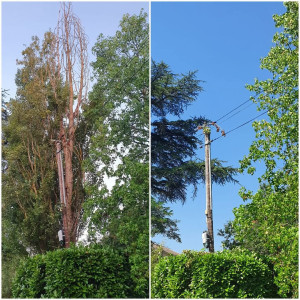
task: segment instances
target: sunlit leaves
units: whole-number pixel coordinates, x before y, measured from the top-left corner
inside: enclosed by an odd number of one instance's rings
[[[255,194],[245,190],[240,190],[240,195],[244,200],[249,199],[250,203],[241,206],[234,211],[235,215],[234,227],[237,239],[241,242],[244,247],[260,253],[267,254],[271,257],[277,274],[275,281],[279,288],[280,295],[284,297],[298,296],[298,277],[297,273],[298,259],[297,245],[298,237],[298,2],[286,2],[287,12],[281,16],[273,16],[277,27],[284,28],[273,37],[274,45],[267,56],[261,60],[261,68],[269,71],[272,75],[272,79],[262,80],[255,80],[254,84],[246,87],[251,91],[255,93],[255,97],[258,104],[258,110],[268,110],[268,119],[254,122],[253,127],[256,133],[256,139],[250,147],[248,155],[241,162],[241,169],[253,175],[255,171],[252,163],[259,162],[264,163],[265,173],[259,178],[260,188]]]
[[[90,94],[89,103],[85,108],[84,116],[88,124],[89,143],[88,156],[84,163],[87,174],[86,190],[87,194],[87,200],[84,207],[86,219],[89,223],[89,233],[90,239],[94,240],[97,235],[101,237],[100,243],[110,245],[116,248],[122,248],[129,257],[131,277],[134,282],[134,297],[148,297],[148,261],[149,257],[148,248],[149,220],[149,117],[149,45],[147,16],[142,10],[139,15],[124,15],[120,23],[119,29],[114,36],[108,37],[100,35],[92,50],[97,57],[92,64],[94,77],[96,81]],[[112,183],[110,187],[108,181]]]

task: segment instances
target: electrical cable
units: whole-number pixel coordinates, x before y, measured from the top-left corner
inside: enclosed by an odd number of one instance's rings
[[[263,115],[273,109],[269,109],[271,110],[267,110],[253,118],[236,127],[232,129],[227,132],[226,131],[226,135],[227,135],[232,132],[249,123],[252,121],[253,121],[257,118]],[[211,142],[212,142],[222,137],[220,136],[210,141]]]
[[[253,102],[250,103],[250,104],[243,108],[227,118],[218,124],[221,124],[230,119],[234,116],[241,112],[242,111],[246,109],[255,103]]]
[[[224,115],[214,122],[216,122],[216,123],[222,119],[227,116],[231,113],[235,111],[235,110],[239,108],[248,102],[252,100],[250,99],[247,100],[235,108],[233,109],[229,112]]]

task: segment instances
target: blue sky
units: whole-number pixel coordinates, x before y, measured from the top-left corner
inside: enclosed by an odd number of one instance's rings
[[[41,38],[47,30],[55,28],[58,18],[58,13],[60,6],[60,2],[2,2],[2,58],[1,64],[2,68],[1,85],[2,89],[9,89],[9,97],[14,97],[16,89],[14,82],[17,69],[16,60],[22,58],[21,52],[25,49],[24,45],[29,45],[31,41],[31,37],[35,35]],[[118,28],[122,16],[127,13],[131,14],[139,14],[141,7],[147,12],[149,11],[149,4],[146,0],[142,2],[73,2],[73,11],[79,17],[87,35],[89,40],[89,51],[95,43],[100,33],[102,33],[106,36],[114,34]],[[90,60],[94,60],[94,56],[90,52],[89,56]]]
[[[277,30],[274,25],[272,15],[285,13],[285,8],[282,2],[177,2],[152,2],[151,7],[151,56],[156,62],[163,61],[168,64],[174,73],[186,73],[191,70],[198,70],[197,78],[205,81],[202,85],[204,90],[198,97],[196,102],[188,108],[182,119],[188,118],[192,116],[204,116],[212,120],[216,120],[249,98],[252,94],[244,86],[253,83],[255,78],[264,79],[271,75],[260,69],[260,58],[266,56],[272,46],[272,37]],[[185,249],[198,250],[203,248],[201,233],[207,229],[205,219],[205,186],[201,183],[196,199],[192,199],[191,188],[188,192],[189,198],[186,204],[168,204],[174,212],[174,219],[180,220],[179,226],[182,242],[181,244],[158,235],[153,241],[160,242],[175,251],[180,252]],[[250,123],[212,143],[211,156],[227,162],[226,164],[239,168],[239,160],[247,154],[251,141],[256,137]],[[212,189],[215,244],[215,250],[221,250],[221,242],[222,238],[216,235],[218,229],[223,228],[225,223],[234,218],[232,210],[244,202],[237,196],[241,185],[227,184],[223,186],[218,186],[214,184]],[[254,104],[228,120],[219,124],[224,130],[228,131],[260,114]],[[257,177],[263,173],[264,167],[258,163],[256,173],[252,176],[245,174],[236,177],[242,186],[255,191],[258,186]],[[204,159],[204,149],[200,149],[197,154],[199,158]],[[211,139],[219,136],[213,131]]]

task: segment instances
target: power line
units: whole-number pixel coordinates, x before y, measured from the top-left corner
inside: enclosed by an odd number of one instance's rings
[[[255,103],[253,102],[250,103],[250,104],[243,108],[227,118],[221,122],[219,123],[221,124],[230,119],[234,116],[241,112],[242,111],[246,109]]]
[[[249,99],[247,100],[235,108],[233,109],[229,112],[224,115],[214,122],[218,122],[219,121],[230,114],[231,113],[233,112],[245,104],[251,100]]]
[[[249,123],[259,117],[270,111],[271,110],[267,110],[262,113],[253,118],[242,124],[232,129],[227,132],[226,131],[226,135],[227,135],[232,132]],[[211,142],[212,142],[222,137],[220,136],[210,141]]]

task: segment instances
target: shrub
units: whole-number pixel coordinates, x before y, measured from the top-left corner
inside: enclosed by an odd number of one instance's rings
[[[171,256],[161,259],[155,268],[152,280],[152,296],[155,298],[255,298],[278,297],[276,287],[273,281],[273,272],[267,262],[249,252],[241,251],[227,251],[211,254],[203,252],[186,251],[182,254],[177,256]]]
[[[16,298],[123,298],[130,297],[131,290],[133,287],[130,278],[130,267],[128,263],[128,259],[121,253],[109,248],[100,248],[96,246],[90,247],[82,247],[82,246],[58,250],[41,255],[37,255],[27,260],[19,269],[13,285],[13,296]]]

